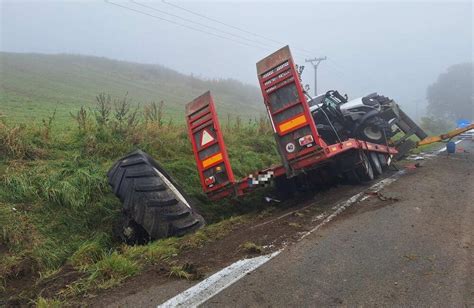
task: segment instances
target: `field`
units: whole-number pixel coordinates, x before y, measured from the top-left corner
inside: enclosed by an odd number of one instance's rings
[[[209,203],[202,193],[185,127],[181,124],[165,123],[158,118],[154,119],[145,113],[127,113],[121,123],[113,112],[110,117],[100,118],[96,109],[91,110],[96,112],[94,117],[85,111],[74,120],[77,126],[62,132],[52,129],[54,119],[46,119],[40,124],[0,124],[0,153],[3,158],[0,164],[0,223],[2,230],[0,241],[2,289],[6,293],[15,293],[15,282],[32,279],[35,285],[59,273],[66,267],[78,272],[78,283],[87,284],[73,291],[61,290],[66,295],[77,295],[95,288],[107,288],[119,283],[123,279],[138,272],[149,261],[140,259],[131,250],[161,249],[174,251],[179,248],[158,243],[151,244],[150,248],[125,248],[112,238],[112,229],[119,216],[121,205],[108,187],[105,174],[115,160],[136,148],[141,148],[159,160],[191,197],[198,201],[198,209],[210,224],[230,217],[259,209],[260,201],[246,200],[232,204],[228,201]],[[279,161],[273,145],[273,135],[264,119],[244,124],[237,122],[224,126],[224,132],[235,173],[240,176]],[[25,294],[15,294],[21,303],[26,300],[36,300],[36,292]]]
[[[97,93],[106,92],[115,97],[124,97],[127,93],[133,104],[145,104],[164,101],[166,117],[178,121],[184,121],[182,116],[185,104],[206,91],[211,90],[216,99],[218,111],[225,118],[228,114],[239,115],[245,118],[253,117],[264,112],[260,91],[257,87],[240,83],[239,81],[229,79],[205,80],[185,75],[158,65],[140,64],[87,56],[70,55],[21,54],[0,52],[0,109],[9,119],[21,121],[40,120],[48,116],[53,110],[57,108],[56,123],[66,123],[70,121],[69,112],[76,112],[81,106],[92,107]]]
[[[191,148],[183,121],[183,104],[208,88],[216,88],[225,139],[236,176],[242,176],[279,161],[270,126],[266,119],[259,115],[259,108],[247,101],[254,88],[231,81],[204,81],[169,71],[168,84],[157,84],[150,76],[167,70],[154,68],[146,75],[132,64],[85,57],[1,54],[2,72],[0,101],[0,304],[36,304],[43,306],[65,303],[70,299],[91,294],[96,290],[110,288],[146,269],[148,265],[159,261],[169,264],[170,275],[187,277],[185,271],[173,264],[173,260],[183,248],[202,244],[230,231],[232,226],[245,218],[244,214],[262,209],[261,195],[257,194],[248,199],[210,203],[201,191]],[[111,192],[105,175],[115,160],[138,147],[156,158],[196,202],[198,210],[205,218],[209,226],[196,234],[177,239],[169,239],[138,247],[125,247],[114,238],[112,230],[119,217],[121,204]],[[191,90],[176,80],[172,83],[173,75],[200,84]],[[178,93],[187,98],[178,102],[170,96]],[[105,87],[111,94],[99,93]],[[167,88],[174,89],[167,97]],[[89,73],[84,72],[93,67],[97,68]],[[104,62],[110,65],[106,72]],[[86,62],[81,69],[80,60]]]

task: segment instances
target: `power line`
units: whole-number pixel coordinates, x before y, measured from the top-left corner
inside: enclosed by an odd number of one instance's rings
[[[106,3],[150,17],[177,25],[188,29],[210,35],[239,44],[264,50],[271,49],[268,45],[264,47],[247,43],[227,37],[230,35],[236,37],[263,45],[263,43],[253,40],[231,33],[217,29],[213,27],[184,18],[177,15],[162,11],[155,8],[137,2],[133,0],[129,0],[133,3],[159,12],[183,20],[211,29],[224,33],[228,36],[225,36],[197,28],[155,15],[139,10],[115,3],[108,0],[104,0]],[[166,1],[167,0],[162,0],[162,2],[168,5],[217,23],[254,36],[262,38],[280,45],[285,45],[285,43],[273,39],[238,27],[232,25],[196,12]],[[344,70],[339,69],[338,64],[336,67],[336,62],[330,59],[329,60],[331,66],[341,72],[345,76]],[[295,50],[304,51],[306,56],[309,51],[299,48],[292,48]],[[305,55],[301,52],[295,54]],[[360,83],[360,79],[356,82]],[[353,80],[355,79],[348,77]]]
[[[183,7],[166,1],[167,0],[162,0],[162,2],[168,5],[179,9],[200,17],[211,21],[231,28],[263,39],[267,40],[280,45],[286,45],[286,43],[276,40],[260,34],[243,29],[221,21],[207,16],[189,9]],[[301,51],[299,52],[309,53],[305,55],[310,55],[311,51],[305,50],[306,49],[295,48],[295,49]]]
[[[161,10],[157,9],[157,8],[140,3],[134,0],[129,1],[135,4],[166,15],[171,16],[184,21],[188,22],[216,31],[223,33],[227,35],[235,37],[254,43],[264,45],[263,47],[270,48],[272,48],[271,47],[265,44],[255,40],[249,39],[243,36],[229,32],[201,23],[197,22],[193,20],[189,19]]]
[[[173,3],[171,3],[166,0],[162,0],[162,2],[168,5],[194,15],[208,20],[228,27],[242,32],[248,34],[267,40],[280,45],[285,45],[287,44],[282,42],[260,34],[246,30],[214,18],[205,15],[198,12],[194,11]],[[356,80],[346,75],[345,71],[347,71],[338,64],[332,59],[328,59],[333,69],[339,71],[343,75],[350,78],[352,80]],[[301,51],[297,54],[304,56],[311,56],[315,52],[295,47],[294,50]],[[360,84],[360,80],[356,81]],[[366,87],[364,84],[364,88]]]
[[[232,41],[239,44],[261,49],[267,49],[260,46],[253,45],[243,42],[232,39],[221,35],[210,32],[200,29],[192,27],[188,25],[182,24],[174,21],[145,12],[132,8],[115,3],[108,0],[104,0],[105,3],[117,6],[122,8],[128,10],[160,20],[162,20],[176,25],[199,32],[214,36],[219,38],[227,40]]]

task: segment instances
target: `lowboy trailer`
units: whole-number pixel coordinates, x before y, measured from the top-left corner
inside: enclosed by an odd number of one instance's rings
[[[349,177],[350,179],[373,180],[375,168],[379,174],[385,165],[389,165],[393,155],[398,153],[396,148],[387,144],[377,144],[353,138],[349,138],[340,142],[329,144],[319,134],[289,48],[286,46],[257,63],[257,72],[265,106],[274,132],[277,145],[282,161],[281,165],[271,167],[254,173],[239,180],[235,179],[227,153],[211,93],[207,92],[186,105],[186,122],[203,190],[211,200],[215,200],[230,196],[240,196],[250,192],[255,188],[267,184],[273,179],[285,186],[285,180],[305,175],[324,166],[330,165],[335,169],[333,173]]]
[[[276,190],[285,197],[300,189],[326,185],[334,179],[341,178],[356,183],[372,180],[386,169],[394,159],[405,153],[417,144],[410,138],[414,134],[421,140],[418,144],[425,144],[453,137],[463,131],[456,131],[434,138],[428,137],[424,131],[400,109],[393,100],[375,93],[350,101],[335,90],[308,100],[289,48],[285,46],[257,63],[257,72],[266,110],[274,132],[277,148],[281,158],[281,164],[250,174],[242,179],[236,180],[231,167],[211,92],[207,92],[187,104],[185,112],[188,131],[203,191],[212,200],[241,196],[274,181]],[[160,164],[144,152],[137,150],[117,161],[108,173],[109,182],[115,194],[123,202],[122,219],[116,231],[122,240],[131,244],[172,236],[182,235],[201,228],[205,221],[196,211],[191,200]],[[394,142],[390,139],[399,132],[403,135]]]

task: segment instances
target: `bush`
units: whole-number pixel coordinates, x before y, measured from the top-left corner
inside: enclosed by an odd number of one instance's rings
[[[5,157],[15,159],[33,159],[36,155],[36,150],[31,141],[31,136],[29,136],[25,125],[17,125],[10,127],[0,122],[0,157]]]
[[[427,117],[422,117],[421,120],[421,127],[425,130],[431,134],[440,134],[445,133],[453,128],[454,124],[453,126],[449,121],[431,116]]]

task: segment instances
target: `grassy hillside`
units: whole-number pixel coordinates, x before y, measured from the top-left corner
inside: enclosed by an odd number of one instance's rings
[[[207,90],[211,90],[216,100],[218,111],[224,119],[228,114],[237,115],[247,118],[263,112],[259,88],[233,80],[226,79],[214,80],[204,80],[182,74],[159,65],[142,64],[126,62],[97,57],[74,55],[53,55],[6,53],[0,52],[0,111],[10,119],[23,122],[45,118],[57,108],[57,118],[61,123],[69,119],[69,112],[78,110],[81,105],[89,106],[93,104],[97,93],[104,92],[116,96],[123,96],[127,93],[137,103],[146,103],[164,100],[166,115],[182,122],[184,105]]]
[[[27,305],[35,302],[41,307],[51,307],[56,300],[66,301],[104,289],[113,287],[129,277],[146,270],[152,264],[164,261],[171,274],[181,276],[176,258],[183,252],[231,231],[231,226],[242,219],[229,217],[269,208],[261,202],[263,190],[244,199],[210,202],[202,192],[193,155],[184,124],[167,122],[144,112],[136,113],[130,111],[122,119],[115,115],[116,106],[111,106],[111,113],[103,117],[98,116],[101,105],[95,104],[74,119],[69,117],[71,124],[68,129],[51,129],[53,125],[64,127],[55,120],[38,123],[14,123],[7,117],[0,118],[0,305]],[[112,230],[119,218],[122,206],[107,184],[106,172],[118,158],[137,148],[142,149],[158,160],[196,202],[196,207],[210,225],[197,233],[181,238],[168,239],[141,246],[125,246],[115,240]],[[225,122],[223,129],[233,169],[237,176],[241,177],[279,161],[270,124],[264,117],[257,120]]]

